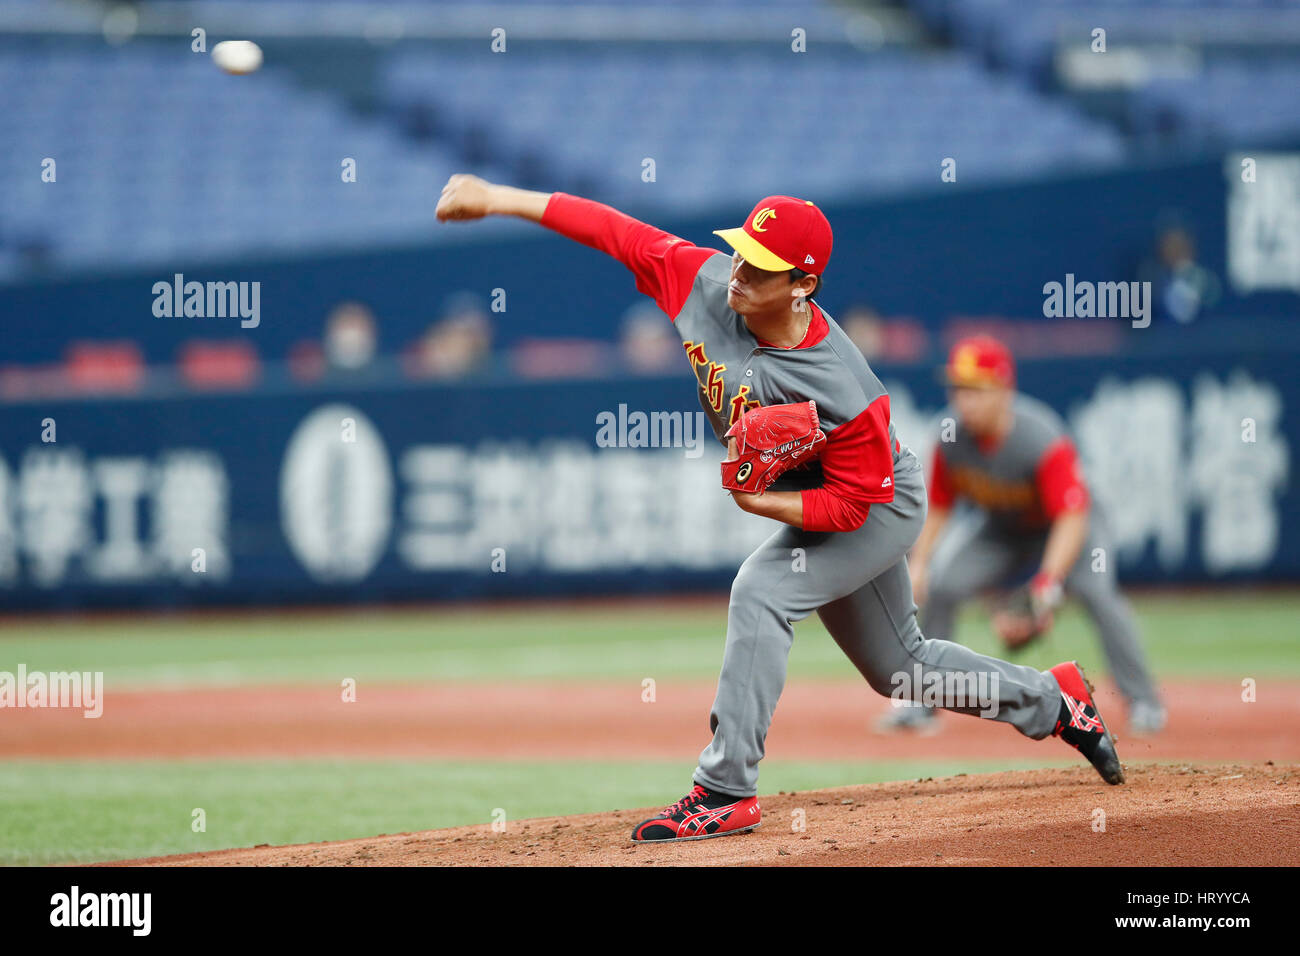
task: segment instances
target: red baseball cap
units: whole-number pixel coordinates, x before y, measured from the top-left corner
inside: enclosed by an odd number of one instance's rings
[[[951,386],[984,388],[997,387],[1013,387],[1015,382],[1015,369],[1013,356],[1008,347],[1000,341],[988,335],[977,335],[962,339],[953,346],[945,370],[945,381]]]
[[[785,271],[796,268],[820,276],[826,267],[832,251],[833,237],[830,225],[824,214],[810,201],[787,196],[769,196],[759,201],[742,227],[714,231],[754,267],[769,271]]]

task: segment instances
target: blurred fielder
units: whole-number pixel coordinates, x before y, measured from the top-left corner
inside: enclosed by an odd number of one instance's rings
[[[920,627],[931,639],[952,640],[956,612],[961,603],[987,588],[1004,587],[1033,574],[993,615],[993,627],[1009,650],[1019,649],[1049,630],[1065,593],[1078,598],[1094,623],[1115,681],[1129,704],[1129,730],[1137,735],[1158,733],[1167,721],[1144,656],[1131,610],[1117,586],[1114,560],[1097,506],[1092,504],[1073,444],[1061,419],[1047,405],[1016,391],[1013,356],[1004,344],[988,336],[975,336],[955,344],[944,372],[951,405],[940,414],[941,432],[935,447],[929,487],[929,515],[909,559],[913,591],[921,606]],[[901,705],[882,720],[879,729],[932,731],[938,723],[933,708]]]
[[[723,485],[742,509],[783,523],[742,565],[732,586],[723,663],[710,719],[711,741],[701,754],[690,793],[632,831],[636,842],[700,839],[753,830],[761,820],[756,781],[769,725],[784,684],[794,622],[817,612],[831,635],[875,690],[1009,723],[1031,739],[1059,736],[1084,754],[1109,784],[1124,781],[1119,759],[1078,665],[1069,661],[1044,672],[991,658],[946,641],[925,640],[919,629],[904,555],[920,534],[927,508],[922,469],[916,457],[895,438],[887,394],[858,349],[814,300],[833,247],[830,224],[814,203],[782,195],[761,199],[742,227],[718,231],[734,254],[696,246],[600,203],[561,193],[547,194],[491,184],[472,176],[456,175],[445,185],[436,211],[440,220],[472,220],[496,213],[530,220],[619,259],[673,321],[699,386],[701,404],[728,456],[721,469]],[[784,487],[772,484],[785,473]]]

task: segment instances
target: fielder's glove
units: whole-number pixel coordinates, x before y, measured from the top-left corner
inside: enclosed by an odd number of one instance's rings
[[[815,401],[754,408],[745,413],[726,433],[725,438],[735,439],[735,456],[721,463],[722,484],[725,489],[739,492],[762,493],[783,473],[791,468],[812,460],[819,454],[827,436],[820,430]]]
[[[1050,630],[1054,622],[1054,612],[1061,604],[1063,597],[1062,585],[1048,574],[1039,573],[1026,585],[1014,591],[994,613],[993,618],[994,629],[1008,650],[1020,650],[1043,634]]]

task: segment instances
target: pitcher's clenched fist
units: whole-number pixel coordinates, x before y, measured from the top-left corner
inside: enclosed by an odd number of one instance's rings
[[[436,216],[441,221],[471,221],[494,215],[515,216],[540,223],[551,194],[520,189],[491,183],[471,174],[456,174],[451,176],[442,191],[436,210]]]
[[[490,205],[492,185],[479,177],[467,174],[454,174],[443,188],[436,209],[437,218],[441,221],[454,220],[473,220],[482,218],[491,212]]]

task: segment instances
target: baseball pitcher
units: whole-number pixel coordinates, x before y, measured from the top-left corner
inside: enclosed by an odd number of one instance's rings
[[[1032,574],[993,615],[993,627],[1009,650],[1019,649],[1049,630],[1064,595],[1075,596],[1092,619],[1115,681],[1128,703],[1128,727],[1134,735],[1154,734],[1164,728],[1166,718],[1143,653],[1132,612],[1120,591],[1102,515],[1093,504],[1071,440],[1061,419],[1047,405],[1016,391],[1014,358],[1005,344],[989,336],[974,336],[955,343],[944,371],[951,405],[942,412],[929,483],[929,516],[909,560],[914,595],[921,606],[920,622],[923,632],[932,639],[951,640],[958,606],[983,589],[1006,586]],[[932,708],[899,707],[883,719],[881,729],[932,730],[937,722]]]
[[[761,199],[741,227],[716,232],[734,253],[699,247],[592,200],[494,185],[472,176],[455,175],[443,189],[436,213],[441,221],[508,215],[530,220],[618,259],[675,324],[699,388],[700,402],[727,454],[721,478],[739,508],[782,524],[741,566],[731,590],[723,664],[709,722],[712,739],[701,753],[690,793],[632,831],[634,842],[701,839],[752,830],[761,822],[756,779],[768,729],[785,681],[794,623],[816,612],[834,639],[875,690],[1001,721],[1034,740],[1057,735],[1084,754],[1108,783],[1123,782],[1123,769],[1085,679],[1073,661],[1042,671],[983,656],[955,643],[925,639],[918,626],[905,557],[921,531],[927,508],[922,466],[894,435],[888,395],[858,349],[815,301],[832,251],[832,227],[814,203],[784,195]],[[992,699],[975,699],[964,689],[984,687]]]

